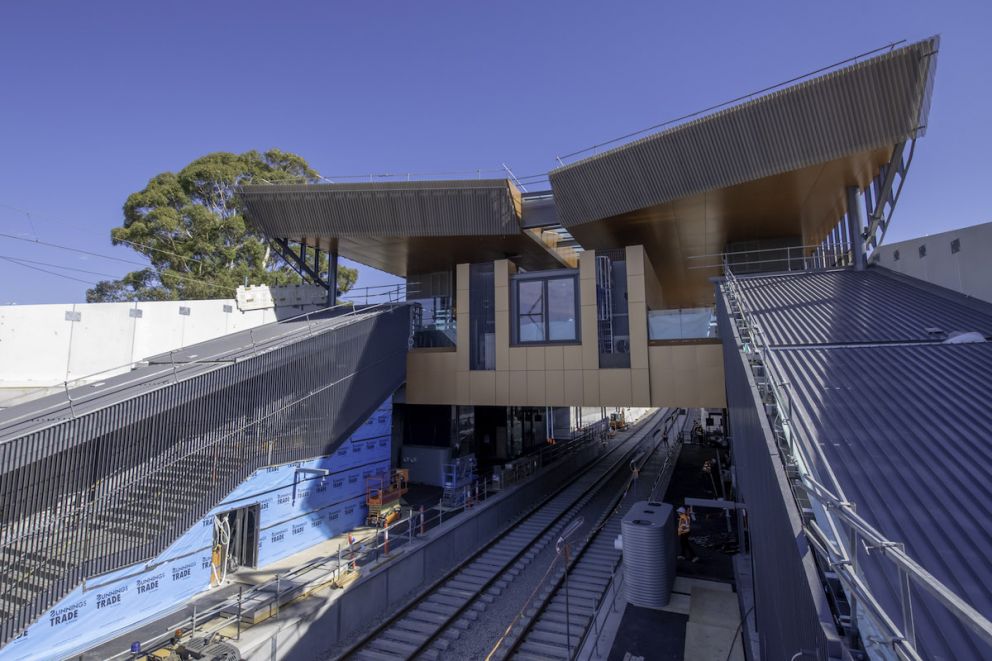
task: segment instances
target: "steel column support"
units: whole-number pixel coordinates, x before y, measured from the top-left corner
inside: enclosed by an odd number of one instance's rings
[[[864,233],[865,225],[860,198],[861,194],[858,186],[849,186],[847,190],[847,222],[850,238],[852,259],[855,270],[865,270],[865,238]]]
[[[301,242],[301,255],[294,251],[290,246],[287,239],[273,239],[276,248],[281,257],[303,276],[310,279],[313,283],[329,290],[330,286],[306,261],[306,245]]]
[[[338,280],[337,276],[338,268],[338,253],[334,251],[329,251],[328,256],[329,260],[327,278],[328,287],[327,289],[328,293],[327,304],[330,307],[337,305],[338,287]]]

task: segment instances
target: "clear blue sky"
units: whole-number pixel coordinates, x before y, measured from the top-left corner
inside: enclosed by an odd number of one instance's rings
[[[105,254],[136,258],[132,250],[110,247],[109,230],[120,223],[122,201],[159,172],[178,169],[194,158],[213,151],[279,148],[299,153],[324,175],[493,169],[507,162],[517,173],[547,172],[559,155],[776,83],[895,40],[943,35],[928,134],[920,143],[888,241],[991,220],[988,195],[992,133],[986,129],[992,100],[991,2],[623,2],[419,2],[4,2],[0,14],[0,232],[46,239]],[[0,303],[59,303],[84,301],[86,285],[0,261]],[[117,275],[136,267],[0,238],[0,254]],[[362,268],[358,286],[383,283],[388,276]],[[89,281],[100,276],[63,272]],[[32,211],[31,219],[11,208]]]

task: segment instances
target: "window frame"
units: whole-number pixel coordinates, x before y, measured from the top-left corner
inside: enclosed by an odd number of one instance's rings
[[[582,338],[581,324],[580,289],[578,271],[573,269],[552,270],[515,274],[511,280],[510,332],[511,346],[523,346],[574,345],[581,344]],[[574,339],[550,339],[551,325],[548,290],[550,281],[568,279],[572,280],[575,329]],[[538,340],[521,340],[520,288],[523,283],[532,283],[540,281],[542,301],[541,315],[544,339]]]

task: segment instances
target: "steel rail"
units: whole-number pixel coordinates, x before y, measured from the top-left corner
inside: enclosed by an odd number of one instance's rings
[[[596,610],[622,556],[613,547],[613,539],[618,532],[621,518],[617,516],[635,481],[633,472],[627,479],[623,489],[612,501],[585,537],[565,568],[556,575],[540,603],[528,608],[535,611],[533,616],[524,618],[524,626],[510,637],[510,644],[492,656],[495,660],[509,658],[520,653],[529,658],[538,655],[553,655],[566,650],[580,650],[596,614]],[[573,581],[589,578],[591,565],[602,565],[601,561],[610,563],[608,569],[600,579],[604,581],[589,615],[581,614],[579,604],[574,602],[572,609],[565,608],[568,627],[563,635],[551,623],[552,608],[562,593],[566,570]],[[661,475],[670,468],[674,449],[678,447],[677,441],[663,442],[660,436],[639,463],[638,472],[643,472],[648,463],[662,463],[654,467]],[[543,634],[550,641],[528,640],[532,633]],[[580,595],[594,593],[587,587],[572,587]],[[679,415],[677,410],[670,413],[662,423],[668,423]],[[576,620],[581,621],[572,632],[571,627]],[[565,600],[589,598],[574,596]],[[569,651],[563,658],[573,658]],[[590,585],[588,579],[579,585]],[[659,449],[664,451],[665,455],[658,455]],[[523,649],[529,645],[533,648],[529,651]],[[578,573],[581,568],[585,573]],[[570,643],[575,637],[575,644]]]
[[[559,506],[560,510],[544,523],[537,519],[560,498],[565,498],[568,491],[577,487],[578,481],[567,482],[533,507],[515,523],[497,535],[477,551],[453,568],[410,602],[343,651],[338,658],[360,658],[364,655],[370,656],[391,654],[395,658],[414,658],[425,651],[447,631],[451,629],[465,613],[485,595],[486,591],[503,578],[531,548],[537,542],[548,535],[551,530],[563,526],[570,513],[585,504],[600,487],[620,468],[625,465],[629,458],[648,438],[642,436],[630,438],[610,449],[606,456],[615,455],[616,459],[577,494]],[[522,528],[537,523],[537,531],[527,535],[528,539],[499,564],[489,577],[482,580],[466,598],[449,613],[441,616],[441,621],[431,624],[421,620],[424,628],[433,627],[421,640],[404,644],[397,642],[387,644],[391,649],[386,652],[373,652],[376,642],[382,643],[382,634],[393,629],[451,583],[456,582],[477,564],[481,564],[487,554],[506,554],[506,550],[497,548],[521,533]],[[599,456],[583,465],[583,478],[602,465],[603,456]],[[657,413],[642,424],[647,428],[652,427],[657,418]]]

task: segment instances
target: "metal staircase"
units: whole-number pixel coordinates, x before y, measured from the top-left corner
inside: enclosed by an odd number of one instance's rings
[[[255,470],[270,465],[330,454],[403,382],[410,331],[409,306],[382,305],[369,308],[325,311],[212,340],[148,361],[130,373],[3,411],[0,422],[0,646],[7,643],[86,579],[155,558]]]

